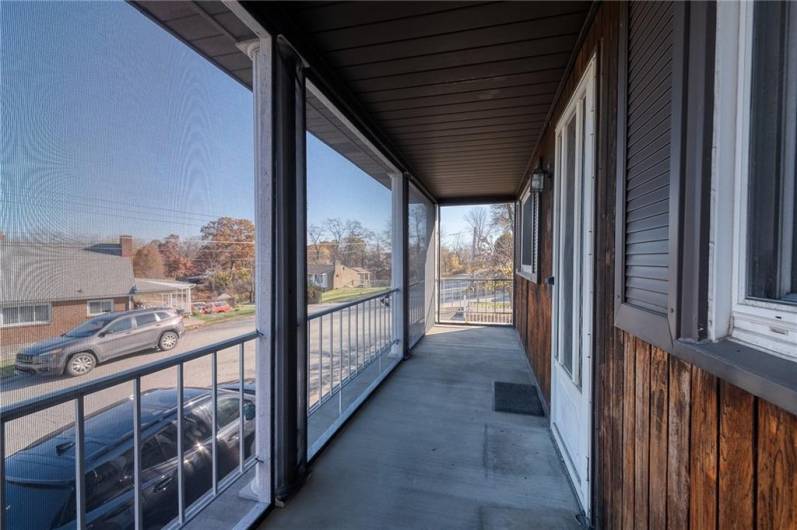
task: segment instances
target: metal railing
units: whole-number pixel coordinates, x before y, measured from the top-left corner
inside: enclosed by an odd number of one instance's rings
[[[321,406],[334,397],[338,397],[338,414],[342,413],[343,405],[342,390],[362,372],[374,363],[378,364],[380,373],[383,354],[389,351],[396,342],[395,338],[392,307],[395,307],[395,298],[399,290],[393,289],[313,313],[307,316],[307,342],[308,346],[307,387],[308,416],[312,416]]]
[[[244,429],[245,413],[244,345],[260,336],[256,331],[119,373],[89,381],[83,384],[0,408],[0,500],[0,506],[6,507],[6,455],[5,451],[6,427],[11,421],[22,419],[55,406],[73,402],[75,414],[74,429],[75,478],[74,489],[75,515],[75,527],[82,530],[90,523],[86,509],[86,474],[85,449],[86,397],[121,384],[133,382],[132,404],[133,410],[133,521],[135,530],[144,527],[142,504],[142,421],[141,405],[142,399],[141,381],[143,377],[174,367],[177,369],[176,385],[177,395],[176,405],[177,485],[177,516],[170,526],[180,526],[192,518],[253,466],[255,462],[254,455],[245,456]],[[184,367],[187,362],[208,357],[212,359],[210,392],[212,417],[211,450],[212,473],[211,490],[202,494],[191,506],[185,506],[186,494],[184,459],[188,448],[184,447],[183,433],[184,425]],[[238,467],[220,481],[218,465],[218,376],[218,352],[238,346],[238,447]],[[7,510],[2,510],[0,530],[6,530],[9,514]]]
[[[513,285],[511,279],[493,278],[486,279],[474,278],[439,278],[439,321],[445,323],[489,324],[512,325],[513,298]]]

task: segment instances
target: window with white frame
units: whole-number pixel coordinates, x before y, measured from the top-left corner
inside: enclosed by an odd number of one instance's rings
[[[520,258],[520,271],[530,277],[532,281],[538,282],[538,273],[539,223],[539,192],[531,192],[529,187],[521,197],[520,206],[520,217],[521,237],[520,239],[521,245],[519,254]]]
[[[28,304],[26,305],[16,305],[3,307],[0,311],[0,326],[4,327],[13,326],[19,326],[41,324],[45,324],[50,322],[51,307],[50,304]]]
[[[760,2],[718,5],[717,76],[718,91],[715,113],[715,152],[713,184],[712,241],[712,323],[714,340],[729,335],[736,340],[797,360],[797,218],[795,214],[797,157],[797,4]],[[739,48],[734,50],[734,38]]]
[[[87,302],[87,308],[89,316],[94,316],[99,315],[104,313],[113,312],[113,299],[102,299],[98,300],[91,300]]]

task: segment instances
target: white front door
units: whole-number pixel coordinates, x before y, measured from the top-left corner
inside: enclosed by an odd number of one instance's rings
[[[553,260],[554,282],[552,352],[552,387],[551,420],[553,433],[582,506],[588,517],[590,512],[590,473],[592,408],[592,346],[594,222],[595,138],[595,61],[593,57],[556,127],[556,147],[554,205],[554,243]]]

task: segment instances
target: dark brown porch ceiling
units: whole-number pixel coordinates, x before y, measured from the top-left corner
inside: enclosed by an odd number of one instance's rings
[[[589,2],[519,2],[497,3],[439,2],[292,2],[277,4],[316,52],[343,82],[404,161],[438,199],[512,195],[516,191],[589,9]],[[246,4],[253,14],[268,18],[269,10],[262,4]]]
[[[388,149],[440,200],[510,196],[516,192],[589,10],[590,2],[245,2],[244,6],[269,32],[283,34],[311,64],[313,72],[330,83],[338,97],[350,103],[345,111],[354,111]],[[143,0],[131,3],[244,84],[251,84],[251,70],[247,57],[235,47],[235,42],[255,37],[222,2],[164,2]]]

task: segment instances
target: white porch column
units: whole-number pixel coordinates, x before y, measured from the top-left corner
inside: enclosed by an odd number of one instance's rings
[[[391,255],[391,288],[400,290],[393,298],[394,307],[392,314],[393,321],[394,339],[398,339],[398,343],[393,345],[391,355],[405,356],[408,337],[406,335],[407,286],[406,281],[407,276],[405,255],[406,249],[405,244],[407,225],[406,221],[407,185],[407,177],[401,173],[391,174],[392,224]]]
[[[255,175],[255,283],[256,327],[261,335],[256,341],[256,434],[255,451],[257,462],[254,481],[250,486],[251,492],[258,501],[267,504],[271,502],[271,448],[272,428],[271,407],[272,352],[273,336],[272,322],[273,306],[273,256],[272,239],[274,216],[272,201],[273,195],[272,96],[272,40],[268,35],[242,45],[253,64],[254,138]]]

